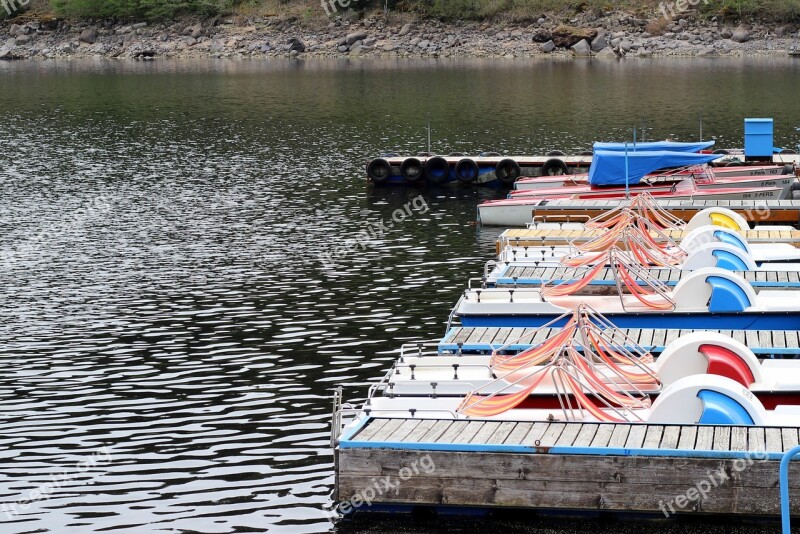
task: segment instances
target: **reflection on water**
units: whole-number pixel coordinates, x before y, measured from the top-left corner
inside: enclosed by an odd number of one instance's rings
[[[440,337],[449,310],[470,276],[477,276],[491,253],[497,230],[481,230],[474,225],[476,203],[503,192],[454,186],[438,189],[369,188],[363,178],[364,159],[385,149],[413,153],[424,148],[427,113],[431,114],[434,150],[537,152],[558,148],[574,152],[598,139],[619,140],[645,116],[650,138],[696,138],[698,110],[703,109],[705,129],[726,145],[741,145],[742,110],[751,116],[776,116],[777,144],[795,145],[797,63],[772,61],[594,62],[215,62],[134,63],[101,61],[0,64],[0,186],[0,415],[0,532],[320,532],[333,528],[326,514],[334,477],[328,427],[331,390],[342,383],[353,400],[366,394],[364,383],[382,375],[402,341]],[[345,241],[421,194],[430,210],[412,215],[330,269],[319,262],[318,253]],[[342,531],[438,530],[437,522],[343,522]],[[489,529],[552,531],[551,524],[504,519],[487,523]]]

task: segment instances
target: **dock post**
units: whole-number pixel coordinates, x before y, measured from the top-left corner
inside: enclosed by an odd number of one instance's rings
[[[781,512],[782,526],[782,534],[791,534],[790,519],[790,506],[788,482],[788,473],[790,461],[798,454],[800,454],[800,446],[796,446],[783,455],[780,465],[780,473],[779,477],[780,483]]]

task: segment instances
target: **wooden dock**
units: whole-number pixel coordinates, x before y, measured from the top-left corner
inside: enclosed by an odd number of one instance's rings
[[[729,336],[746,345],[760,358],[800,356],[800,337],[796,330],[707,330],[645,329],[621,328],[618,337],[621,343],[626,337],[647,350],[656,353],[662,352],[667,345],[680,337],[697,331],[718,333]],[[440,353],[450,352],[455,353],[483,354],[510,343],[506,350],[512,352],[524,350],[543,341],[559,332],[561,328],[543,328],[533,336],[536,328],[486,327],[452,327],[438,343],[438,349]],[[522,343],[513,343],[527,335]]]
[[[576,230],[548,229],[507,229],[499,236],[496,242],[496,253],[498,254],[507,246],[554,246],[585,243],[601,235],[605,230],[586,229]],[[789,243],[797,247],[800,246],[800,230],[748,230],[737,232],[750,243]],[[681,230],[665,230],[663,234],[679,243],[688,232]]]
[[[583,277],[588,269],[584,268],[556,267],[511,266],[500,276],[493,280],[496,285],[502,287],[530,284],[540,285],[543,281],[558,280],[570,280]],[[785,288],[793,286],[800,286],[800,272],[794,271],[764,271],[735,271],[740,276],[752,283],[757,283],[759,287],[768,287]],[[691,272],[676,269],[658,268],[646,269],[650,277],[666,283],[676,283],[685,275]],[[598,283],[607,283],[607,285],[615,285],[615,277],[612,268],[605,268],[593,279]]]
[[[657,515],[711,513],[770,517],[780,514],[779,462],[784,452],[799,444],[798,428],[719,426],[490,421],[480,420],[444,420],[405,418],[366,418],[352,433],[342,436],[335,451],[337,470],[335,499],[363,511],[378,509],[374,504],[394,507],[510,508],[651,513]],[[796,497],[800,491],[800,461],[790,465],[790,493]],[[791,514],[800,514],[800,499],[792,499]],[[369,497],[370,506],[364,506],[364,496]]]
[[[687,222],[700,211],[709,207],[725,207],[739,214],[751,223],[769,223],[799,226],[800,222],[800,200],[766,200],[755,203],[751,200],[702,200],[680,199],[669,200],[664,199],[655,201],[662,208],[669,211],[675,216]],[[582,222],[589,218],[597,217],[620,205],[621,200],[589,200],[556,199],[540,201],[532,206],[532,216],[540,220],[563,222],[567,221]]]

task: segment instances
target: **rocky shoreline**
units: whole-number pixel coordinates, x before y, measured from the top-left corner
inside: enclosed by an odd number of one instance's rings
[[[672,56],[800,56],[800,32],[797,27],[761,24],[733,24],[726,21],[685,18],[646,20],[623,13],[610,13],[600,19],[583,13],[579,18],[563,21],[543,17],[534,22],[521,24],[464,23],[448,24],[433,20],[375,16],[361,20],[338,19],[317,25],[301,24],[294,20],[235,17],[165,23],[70,22],[46,17],[6,21],[0,28],[0,59],[111,58],[155,59],[160,58],[367,57],[555,57],[642,58]]]

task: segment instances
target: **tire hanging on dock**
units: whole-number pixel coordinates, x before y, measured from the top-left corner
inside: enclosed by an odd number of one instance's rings
[[[367,165],[366,169],[368,177],[375,183],[382,183],[386,181],[392,173],[392,165],[385,159],[381,158],[377,158],[370,161]]]
[[[400,170],[401,176],[409,183],[417,183],[423,178],[423,166],[420,160],[412,157],[413,158],[407,158],[401,163]]]
[[[426,178],[429,183],[440,184],[448,180],[450,173],[450,165],[444,157],[436,156],[427,160],[424,166],[424,173]]]
[[[542,167],[541,176],[547,176],[566,175],[570,173],[566,164],[563,160],[557,158],[553,158],[546,161]]]
[[[455,175],[460,182],[467,184],[473,184],[477,181],[480,171],[478,164],[473,159],[465,158],[458,161],[455,166]]]
[[[505,185],[511,185],[521,176],[521,170],[517,162],[509,158],[501,160],[496,166],[495,173],[500,182]]]
[[[795,173],[795,168],[793,164],[786,164],[783,169],[782,174],[785,175],[794,175]]]

